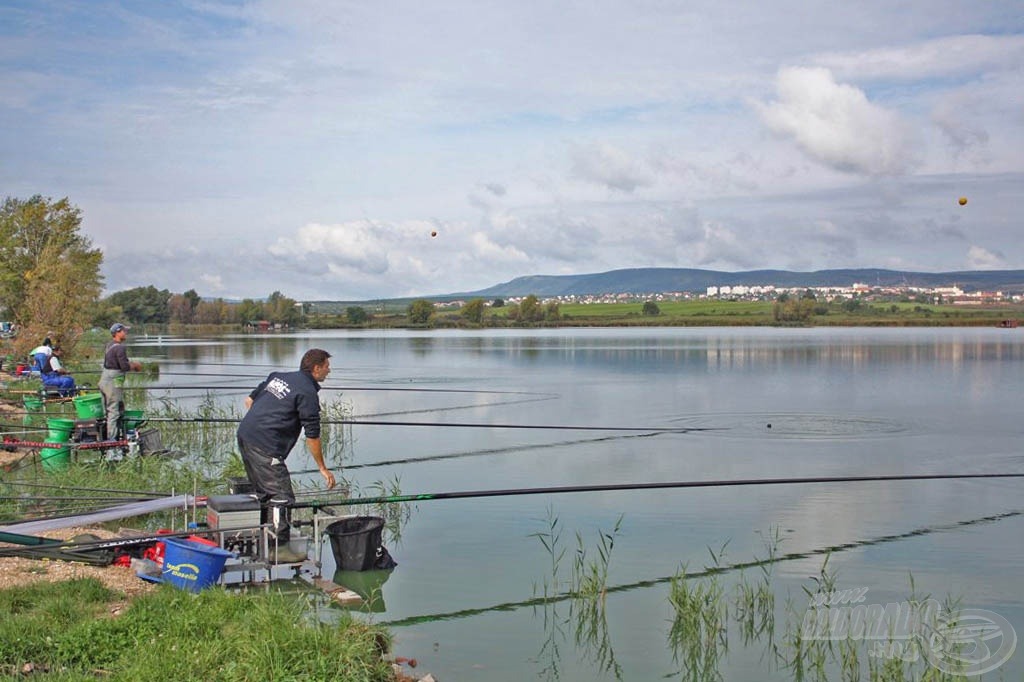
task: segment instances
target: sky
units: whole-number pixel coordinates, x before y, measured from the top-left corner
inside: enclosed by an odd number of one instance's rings
[[[297,300],[363,300],[472,291],[525,275],[581,274],[636,267],[689,267],[731,271],[771,268],[794,270],[871,267],[924,271],[1024,268],[1024,16],[1020,0],[737,1],[731,0],[439,0],[435,2],[312,0],[0,1],[0,197],[66,197],[82,211],[82,231],[103,253],[107,294],[141,285],[228,299],[265,297],[275,290]]]

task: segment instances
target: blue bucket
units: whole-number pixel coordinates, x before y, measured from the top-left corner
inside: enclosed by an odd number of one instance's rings
[[[222,572],[227,558],[235,556],[232,552],[185,539],[168,538],[164,541],[165,547],[162,580],[182,589],[198,592],[205,588],[216,584]]]

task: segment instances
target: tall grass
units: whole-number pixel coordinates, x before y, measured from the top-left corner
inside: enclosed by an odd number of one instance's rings
[[[380,656],[390,643],[385,631],[343,615],[337,624],[324,624],[307,618],[308,608],[293,596],[270,592],[242,594],[212,588],[195,595],[166,585],[151,594],[136,598],[120,616],[110,618],[108,604],[120,597],[91,578],[0,591],[0,673],[13,676],[30,664],[37,670],[52,673],[46,677],[73,680],[99,679],[133,681],[147,679],[236,681],[241,680],[343,680],[355,682],[381,682],[394,679],[389,665]]]
[[[544,577],[541,584],[544,624],[547,636],[536,659],[545,663],[539,674],[545,679],[558,679],[560,645],[566,638],[565,632],[572,626],[574,642],[584,658],[593,662],[601,673],[612,675],[616,679],[622,679],[623,671],[614,654],[609,633],[606,605],[608,570],[616,538],[620,534],[623,517],[618,518],[611,532],[599,531],[595,558],[578,531],[576,535],[576,549],[568,578],[563,576],[561,567],[567,551],[561,544],[561,527],[559,519],[549,506],[544,529],[531,535],[539,540],[549,557],[549,576]],[[559,603],[569,596],[569,613],[563,617],[559,615]],[[534,591],[536,596],[538,587],[535,582]]]

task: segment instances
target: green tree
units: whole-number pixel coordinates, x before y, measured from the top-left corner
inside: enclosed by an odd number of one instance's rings
[[[541,319],[543,316],[538,298],[531,294],[524,298],[519,305],[519,319],[524,322],[532,322]]]
[[[801,323],[805,322],[814,314],[815,304],[815,300],[807,298],[797,299],[790,298],[785,301],[775,301],[772,308],[773,318],[776,322],[795,323]]]
[[[656,316],[660,315],[660,309],[658,305],[653,301],[646,301],[643,306],[642,311],[643,316]]]
[[[170,305],[171,293],[167,290],[159,290],[151,285],[145,287],[138,287],[117,292],[107,297],[107,303],[121,307],[127,320],[136,323],[144,323],[165,324],[170,320]]]
[[[51,331],[56,341],[70,350],[82,332],[89,311],[99,298],[103,281],[100,271],[102,252],[92,248],[91,241],[80,233],[81,212],[65,198],[56,201],[36,195],[27,200],[8,197],[0,208],[0,308],[23,329],[15,345],[16,352],[27,351]]]
[[[279,324],[284,324],[289,326],[293,326],[301,320],[301,311],[295,300],[285,296],[280,291],[274,291],[268,298],[264,306],[266,318],[272,322]]]
[[[410,323],[415,324],[427,324],[430,320],[434,313],[434,306],[428,299],[418,299],[411,302],[407,309],[407,315]]]
[[[495,298],[492,302],[492,308],[498,308],[503,307],[505,306],[505,302],[503,299],[499,298]]]
[[[264,312],[262,303],[249,299],[243,299],[238,305],[238,316],[243,323],[260,320],[264,319]]]
[[[351,306],[346,308],[346,317],[349,324],[358,325],[366,323],[369,318],[369,314],[363,307],[357,306]]]
[[[544,308],[543,320],[551,321],[555,321],[561,318],[559,304],[555,301],[550,301]]]
[[[478,324],[482,321],[485,309],[485,301],[480,298],[475,298],[466,303],[462,310],[462,316],[471,323]]]

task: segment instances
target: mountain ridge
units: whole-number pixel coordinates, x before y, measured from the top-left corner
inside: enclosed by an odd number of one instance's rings
[[[938,272],[922,272],[873,268],[817,270],[808,272],[768,269],[731,272],[688,268],[626,268],[597,273],[573,275],[531,275],[523,276],[479,290],[437,295],[430,298],[502,297],[534,295],[541,296],[594,295],[614,293],[651,293],[675,291],[703,293],[711,286],[770,285],[782,288],[828,286],[850,286],[856,282],[876,286],[913,286],[920,287],[957,286],[966,291],[1001,290],[1005,292],[1024,292],[1024,270],[973,270]]]

